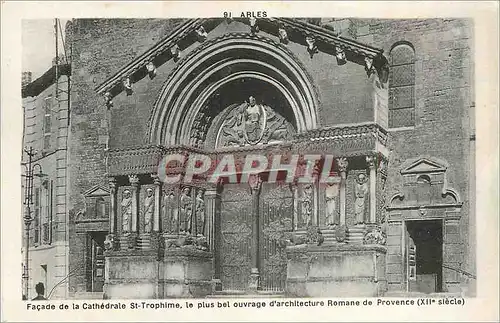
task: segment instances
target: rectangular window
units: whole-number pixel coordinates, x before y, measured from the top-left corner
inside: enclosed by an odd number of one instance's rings
[[[51,244],[53,241],[53,211],[54,205],[53,206],[54,193],[53,195],[54,189],[54,184],[52,180],[50,181],[49,200],[49,239],[48,243]]]
[[[35,188],[34,201],[34,219],[33,223],[34,231],[34,244],[36,245],[40,243],[40,239],[39,241],[40,235],[40,190],[39,188]]]
[[[43,145],[45,151],[46,150],[50,149],[50,135],[52,132],[51,116],[52,116],[53,99],[51,95],[45,99],[44,110],[44,118],[43,127],[44,137],[44,141]]]
[[[50,149],[50,141],[51,137],[50,134],[45,134],[44,137],[44,141],[43,146],[45,151],[46,150]]]
[[[49,115],[45,115],[44,120],[44,133],[46,134],[51,133],[51,116]]]

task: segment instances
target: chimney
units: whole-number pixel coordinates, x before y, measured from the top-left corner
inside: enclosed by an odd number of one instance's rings
[[[26,72],[22,72],[22,88],[24,88],[27,84],[31,83],[32,79],[32,72],[28,71],[24,71]]]

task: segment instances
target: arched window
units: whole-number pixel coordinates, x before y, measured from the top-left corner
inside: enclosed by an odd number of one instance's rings
[[[415,73],[414,65],[415,59],[415,53],[412,45],[408,43],[397,43],[392,49],[390,53],[390,62],[391,66],[390,70],[389,89],[389,128],[410,127],[415,125],[415,101],[414,97]]]

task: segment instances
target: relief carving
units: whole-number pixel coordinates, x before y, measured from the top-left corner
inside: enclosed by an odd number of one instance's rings
[[[257,104],[255,98],[251,96],[248,101],[238,106],[231,111],[224,121],[222,126],[218,141],[218,146],[233,146],[254,145],[260,143],[265,144],[271,142],[283,141],[290,138],[293,132],[293,128],[289,122],[283,117],[276,113],[269,107],[261,104]]]
[[[380,228],[379,229],[378,227],[373,230],[365,234],[363,241],[364,244],[374,244],[385,245],[386,243],[386,235],[382,232]]]

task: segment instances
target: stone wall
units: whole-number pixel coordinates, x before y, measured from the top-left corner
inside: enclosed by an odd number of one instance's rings
[[[79,19],[68,23],[66,27],[67,43],[71,45],[72,67],[72,81],[71,96],[72,100],[70,139],[69,147],[71,164],[69,170],[71,177],[69,192],[70,242],[70,271],[77,270],[75,275],[70,277],[70,292],[80,291],[85,285],[85,275],[76,268],[84,263],[85,251],[85,234],[76,235],[74,221],[77,213],[83,210],[84,205],[83,192],[98,184],[107,185],[105,162],[105,152],[108,135],[108,126],[104,101],[96,92],[95,88],[105,80],[170,32],[181,20],[143,19]],[[131,127],[126,130],[127,135],[121,138],[134,137],[127,134],[134,129]]]
[[[404,130],[395,130],[390,132],[389,147],[391,151],[387,186],[387,192],[389,197],[401,188],[402,179],[399,173],[401,164],[412,157],[431,156],[445,160],[450,165],[447,172],[448,185],[458,191],[463,202],[459,227],[460,240],[453,247],[459,250],[460,258],[458,262],[461,269],[475,273],[475,241],[468,238],[475,230],[475,226],[469,224],[469,218],[475,216],[469,200],[470,191],[476,189],[470,187],[471,175],[470,170],[472,166],[470,144],[471,129],[470,122],[474,112],[473,46],[473,21],[462,19],[398,20],[382,20],[354,19],[357,29],[357,40],[383,49],[388,56],[394,44],[403,41],[409,42],[414,46],[416,56],[415,69],[415,110],[416,120],[415,127]]]

